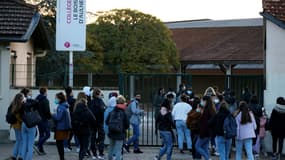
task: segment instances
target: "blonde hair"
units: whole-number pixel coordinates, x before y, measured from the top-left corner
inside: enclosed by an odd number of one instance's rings
[[[126,102],[126,100],[124,96],[120,95],[119,95],[116,100],[117,104],[125,104]]]
[[[216,95],[216,93],[213,87],[209,87],[205,90],[204,95],[205,96],[209,96]]]
[[[85,93],[83,92],[79,92],[77,96],[77,99],[74,105],[74,107],[73,111],[74,113],[79,103],[85,103],[83,104],[87,105],[87,97]]]

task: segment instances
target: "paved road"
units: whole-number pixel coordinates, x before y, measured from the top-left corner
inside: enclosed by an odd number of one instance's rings
[[[141,147],[141,149],[145,152],[142,154],[138,154],[128,153],[124,154],[124,160],[153,160],[154,156],[157,155],[159,148],[157,147]],[[44,156],[40,156],[36,154],[34,154],[34,160],[59,160],[55,144],[54,145],[47,145],[46,144],[45,149],[48,154]],[[0,160],[3,160],[9,157],[12,150],[13,144],[0,144]],[[191,160],[192,158],[190,154],[190,153],[181,154],[177,149],[178,148],[175,148],[173,153],[172,160]],[[76,160],[78,159],[78,155],[79,154],[74,151],[65,154],[66,160]],[[264,157],[259,159],[263,160],[267,160],[271,158],[268,157]],[[218,157],[212,157],[212,160],[218,160]],[[106,155],[105,158],[106,160]]]

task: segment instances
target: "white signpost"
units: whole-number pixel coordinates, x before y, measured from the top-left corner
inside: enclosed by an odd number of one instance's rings
[[[73,87],[73,51],[85,51],[86,47],[86,0],[57,0],[57,5],[56,28],[56,50],[59,51],[69,51],[69,86]]]

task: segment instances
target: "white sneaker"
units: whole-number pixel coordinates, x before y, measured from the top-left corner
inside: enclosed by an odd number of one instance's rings
[[[96,160],[98,158],[96,156],[92,156],[92,160]]]
[[[158,160],[158,156],[155,156],[153,160]]]
[[[99,160],[104,160],[104,156],[100,156],[99,154],[98,159]]]
[[[65,147],[64,150],[64,152],[71,152],[71,150],[70,149]]]

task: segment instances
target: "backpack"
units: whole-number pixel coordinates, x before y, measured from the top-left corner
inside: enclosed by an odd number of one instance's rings
[[[17,121],[16,115],[13,113],[12,114],[12,109],[11,108],[13,107],[10,106],[7,111],[6,116],[6,122],[10,124],[15,124]]]
[[[123,133],[124,129],[123,122],[123,114],[119,111],[112,110],[114,111],[110,112],[110,116],[108,125],[109,133]]]
[[[133,113],[132,112],[131,105],[133,102],[132,100],[127,107],[126,111],[125,109],[126,116],[127,114],[128,119],[130,119]]]
[[[228,115],[225,119],[223,124],[224,136],[226,139],[230,139],[236,137],[237,135],[237,124],[235,118],[231,113],[230,115]]]

